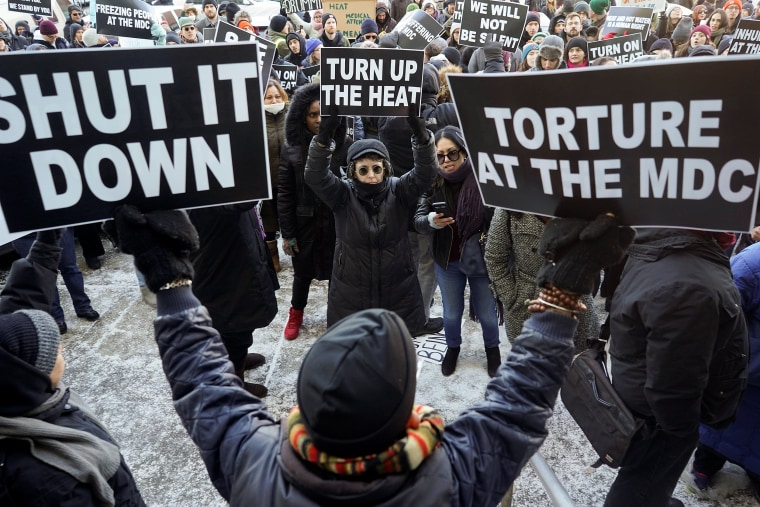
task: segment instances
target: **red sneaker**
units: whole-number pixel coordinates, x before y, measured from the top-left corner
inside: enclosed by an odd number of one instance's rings
[[[292,340],[297,338],[299,333],[299,329],[303,321],[303,310],[297,310],[291,307],[289,312],[289,316],[284,332],[284,338],[287,340]]]

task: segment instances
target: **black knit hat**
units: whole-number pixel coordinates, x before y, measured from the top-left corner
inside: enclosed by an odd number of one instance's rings
[[[403,320],[392,311],[378,309],[360,311],[343,319],[327,330],[312,346],[303,360],[299,374],[297,390],[298,403],[308,432],[318,449],[338,457],[357,457],[382,452],[403,435],[412,410],[416,387],[416,356],[413,341]]]
[[[56,363],[60,338],[59,331],[54,319],[47,313],[39,310],[20,310],[13,313],[0,316],[0,347],[27,363],[46,375],[51,373]]]
[[[276,32],[283,32],[288,21],[287,17],[278,14],[272,17],[269,24],[270,29]]]
[[[217,5],[217,4],[215,0],[203,0],[202,5],[202,9],[206,7],[204,6],[207,4],[213,4],[216,9]]]
[[[441,138],[445,138],[451,141],[457,145],[461,149],[466,150],[466,144],[464,139],[463,134],[460,128],[452,125],[448,125],[443,128],[436,131],[435,136],[435,143],[437,143]]]
[[[369,154],[373,154],[378,155],[387,160],[390,158],[387,149],[383,143],[376,139],[368,138],[355,142],[348,148],[347,157],[347,161],[350,162]]]

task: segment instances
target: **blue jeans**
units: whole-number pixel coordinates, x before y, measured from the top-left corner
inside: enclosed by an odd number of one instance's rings
[[[83,276],[77,265],[74,237],[72,229],[66,228],[63,233],[59,244],[62,250],[59,266],[59,271],[70,294],[75,311],[79,313],[91,310],[91,301],[85,292]],[[20,256],[25,257],[29,252],[36,237],[36,232],[13,241],[13,245]],[[56,286],[54,299],[51,305],[51,314],[56,321],[64,321],[64,313],[60,303],[59,293]]]
[[[485,347],[499,346],[499,329],[496,302],[490,288],[490,281],[488,277],[468,277],[460,270],[458,262],[449,262],[447,270],[436,263],[435,268],[436,278],[441,291],[443,307],[444,331],[448,347],[459,347],[461,343],[461,336],[462,318],[465,310],[464,297],[466,283],[470,284],[470,297],[476,316],[480,322]]]

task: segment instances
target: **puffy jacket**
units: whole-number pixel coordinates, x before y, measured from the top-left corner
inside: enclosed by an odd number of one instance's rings
[[[419,146],[413,142],[415,163],[413,169],[401,177],[387,177],[378,187],[378,192],[370,197],[362,197],[352,180],[342,180],[328,170],[332,154],[330,148],[321,148],[312,139],[304,179],[317,196],[334,211],[336,227],[336,245],[328,298],[327,323],[331,325],[344,317],[363,309],[382,308],[394,311],[403,319],[410,330],[419,330],[424,326],[425,318],[420,288],[417,278],[417,262],[413,254],[408,236],[409,220],[416,207],[418,198],[429,188],[435,174],[435,149],[432,134],[426,146]]]
[[[612,302],[610,354],[614,387],[632,411],[655,421],[665,432],[682,437],[695,433],[700,422],[715,426],[724,426],[732,420],[745,383],[748,350],[746,325],[741,310],[740,297],[732,279],[728,259],[713,239],[690,231],[663,229],[638,230],[636,242],[629,250],[629,256]]]
[[[232,506],[265,505],[269,507],[357,505],[404,506],[480,506],[496,505],[527,461],[541,445],[547,434],[545,425],[568,370],[573,350],[571,338],[577,324],[573,319],[551,312],[535,315],[529,320],[506,362],[487,386],[484,401],[468,409],[446,428],[440,445],[417,470],[403,475],[391,475],[368,482],[342,478],[314,470],[295,456],[286,438],[287,426],[270,415],[262,401],[245,392],[234,373],[218,334],[212,327],[207,311],[198,304],[188,287],[158,292],[158,317],[155,322],[156,338],[177,411],[192,439],[198,446],[214,486]]]

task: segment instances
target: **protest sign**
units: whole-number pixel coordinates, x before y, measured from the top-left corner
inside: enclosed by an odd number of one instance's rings
[[[648,36],[650,28],[653,9],[646,7],[611,7],[607,15],[600,38],[610,33],[614,33],[618,36],[631,35],[635,33],[640,33],[643,40]]]
[[[216,31],[216,27],[206,27],[208,28],[203,28],[203,35],[202,33],[204,45],[205,44],[210,44],[215,42]]]
[[[597,58],[607,56],[615,58],[616,62],[619,64],[627,63],[644,54],[641,34],[637,33],[636,34],[595,41],[589,41],[588,44],[589,55],[587,55],[589,61],[593,61]]]
[[[308,82],[313,82],[316,76],[318,76],[320,71],[320,65],[313,65],[311,66],[302,68],[302,71]]]
[[[144,210],[186,208],[270,198],[270,187],[266,135],[255,44],[242,44],[234,52],[219,44],[101,51],[70,51],[45,51],[5,56],[1,70],[0,139],[4,156],[0,192],[0,206],[10,233],[91,222],[111,218],[116,205],[129,202]]]
[[[732,55],[737,54],[756,54],[760,53],[760,20],[741,19],[733,35],[733,39],[730,46],[728,53]]]
[[[220,43],[225,42],[230,43],[247,42],[252,41],[257,43],[260,47],[258,54],[259,59],[258,62],[262,76],[269,76],[271,71],[276,54],[276,44],[272,41],[258,36],[224,21],[219,21],[216,27],[216,32],[214,38],[214,43]],[[262,92],[264,91],[267,83],[267,79],[261,79]]]
[[[420,104],[423,72],[424,52],[415,50],[373,48],[369,49],[349,48],[323,48],[321,66],[321,111],[323,115],[330,114],[332,106],[337,106],[339,115],[352,116],[408,116],[410,104]]]
[[[322,9],[322,0],[280,0],[281,7],[288,14]]]
[[[49,16],[49,17],[53,16],[52,5],[52,0],[8,0],[8,10],[11,11],[26,13],[32,15]]]
[[[285,64],[283,65],[273,65],[272,68],[278,79],[285,90],[290,94],[297,88],[298,67],[291,64]]]
[[[232,42],[232,43],[249,41],[254,38],[254,34],[233,25],[224,21],[219,21],[216,28],[216,33],[214,39],[214,43],[228,42]]]
[[[465,0],[455,0],[455,11],[452,17],[452,23],[461,23],[462,17],[462,12],[465,7]]]
[[[417,356],[424,361],[438,365],[442,364],[443,358],[448,348],[446,342],[445,335],[441,334],[435,334],[433,335],[426,335],[414,338],[413,341]]]
[[[98,0],[96,4],[96,24],[98,32],[116,36],[144,39],[153,39],[150,30],[154,16],[150,5],[141,0]]]
[[[169,29],[176,32],[179,28],[178,20],[182,16],[182,11],[180,9],[167,11],[161,14],[161,17],[167,22]],[[201,35],[203,35],[205,40],[205,33]]]
[[[501,42],[503,49],[514,53],[518,48],[520,38],[523,32],[529,7],[519,3],[506,2],[501,0],[466,0],[464,9],[462,13],[462,23],[459,42],[464,45],[482,47],[487,42],[495,40]]]
[[[760,117],[760,102],[747,100],[740,94],[727,94],[717,87],[662,87],[658,83],[702,83],[706,72],[712,75],[759,75],[760,58],[740,56],[715,59],[708,63],[686,59],[644,65],[597,67],[561,72],[468,75],[448,74],[449,83],[483,200],[487,205],[547,216],[573,216],[589,218],[611,211],[627,225],[677,227],[722,231],[750,231],[755,225],[760,163],[755,132],[746,119]],[[577,93],[569,105],[565,94],[556,94],[556,90],[588,90],[589,83],[605,93]]]
[[[375,0],[351,0],[342,2],[323,2],[323,11],[326,13],[331,13],[336,16],[337,28],[342,32],[344,37],[353,40],[358,38],[361,34],[361,24],[364,19],[369,18],[374,19],[376,11],[376,4]]]
[[[639,7],[652,8],[654,12],[662,12],[666,10],[667,6],[667,0],[646,0],[642,1],[616,0],[616,4],[619,6],[632,7]]]
[[[398,23],[393,31],[399,33],[398,42],[398,46],[404,49],[412,49],[423,50],[442,32],[443,28],[435,19],[424,11],[417,9],[405,15]]]

